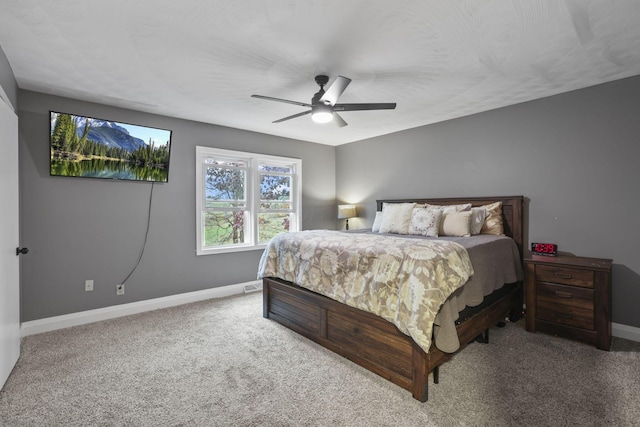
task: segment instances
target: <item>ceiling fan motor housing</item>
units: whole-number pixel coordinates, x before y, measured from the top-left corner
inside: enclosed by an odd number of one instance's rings
[[[316,83],[322,87],[323,86],[327,84],[329,80],[329,77],[326,75],[317,75],[315,78]]]
[[[317,104],[320,99],[324,95],[325,91],[324,90],[324,86],[328,83],[329,77],[325,75],[317,75],[315,78],[316,83],[320,86],[320,90],[316,93],[314,95],[312,99],[311,104],[313,105]]]

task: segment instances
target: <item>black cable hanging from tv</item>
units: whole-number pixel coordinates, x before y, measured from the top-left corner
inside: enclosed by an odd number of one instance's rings
[[[135,265],[131,271],[122,282],[119,282],[124,285],[126,282],[136,270],[140,263],[144,253],[146,247],[148,236],[150,225],[150,220],[152,203],[153,191],[155,182],[151,181],[151,187],[148,208],[147,224],[146,229],[143,245],[137,261]]]

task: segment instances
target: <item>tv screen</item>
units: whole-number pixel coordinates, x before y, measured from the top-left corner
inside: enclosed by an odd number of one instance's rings
[[[50,175],[55,176],[80,177],[167,183],[168,179],[170,154],[171,130],[166,130],[76,115],[50,111]]]

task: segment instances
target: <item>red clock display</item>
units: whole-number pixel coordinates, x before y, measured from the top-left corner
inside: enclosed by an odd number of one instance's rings
[[[532,254],[536,255],[551,256],[557,256],[557,245],[549,243],[531,243],[531,250]]]

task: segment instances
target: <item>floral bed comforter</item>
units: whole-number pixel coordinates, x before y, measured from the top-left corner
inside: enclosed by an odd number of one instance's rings
[[[440,307],[451,294],[466,283],[474,272],[467,250],[461,245],[451,241],[418,239],[371,234],[346,233],[338,231],[313,230],[297,232],[283,233],[274,237],[265,250],[259,264],[258,278],[274,277],[286,280],[348,305],[377,315],[391,322],[416,342],[427,353],[431,345],[433,324]]]

